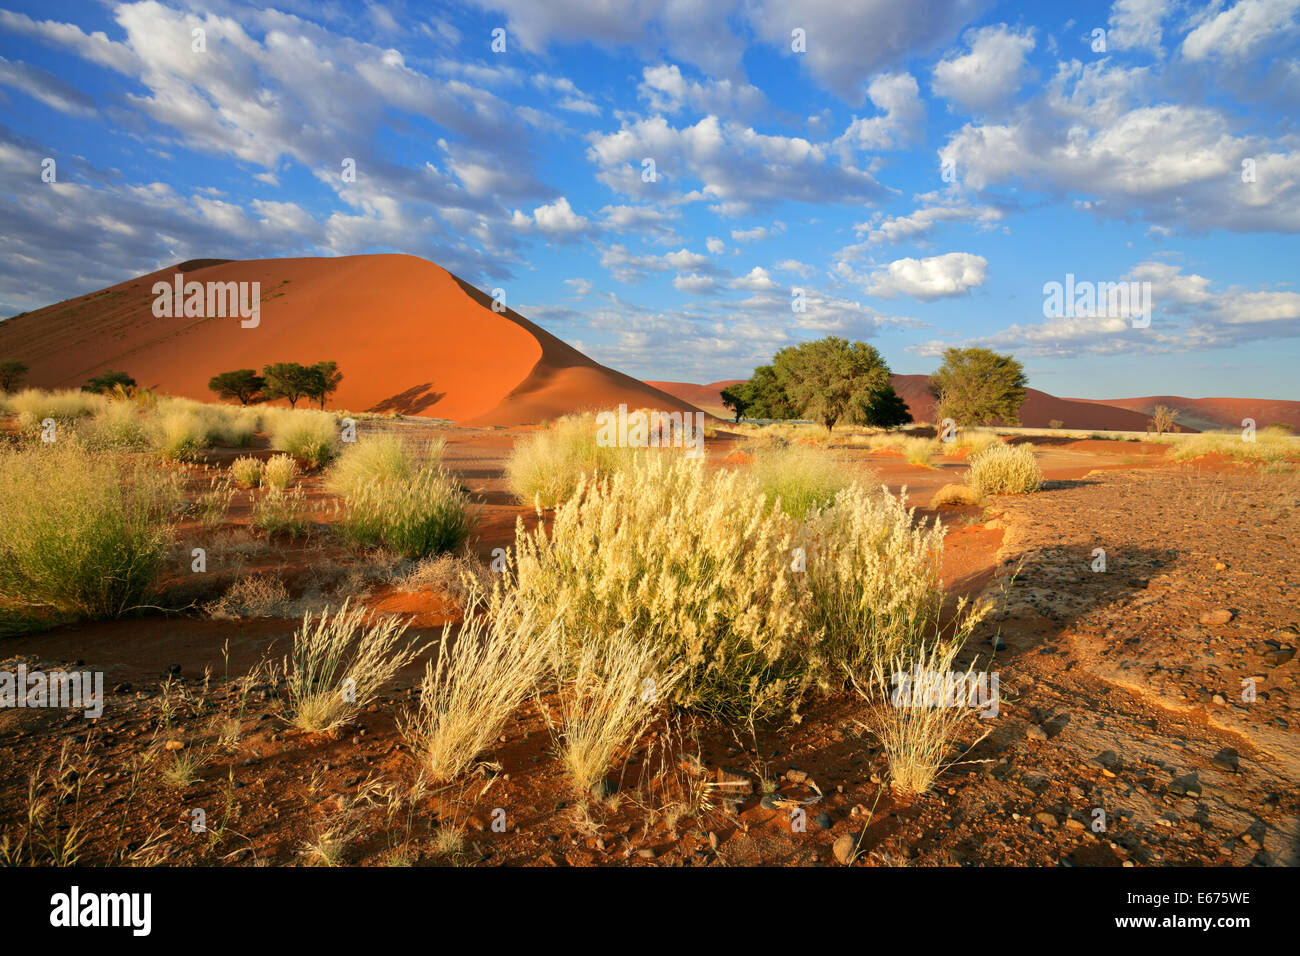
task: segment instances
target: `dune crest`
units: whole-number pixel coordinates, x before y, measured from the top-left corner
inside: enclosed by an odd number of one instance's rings
[[[342,257],[251,260],[191,260],[0,322],[0,357],[22,359],[30,368],[26,384],[43,388],[77,387],[104,369],[125,369],[141,386],[211,402],[208,380],[219,372],[280,361],[337,361],[345,377],[326,407],[438,417],[475,425],[513,425],[537,422],[583,408],[628,406],[694,410],[689,404],[599,364],[513,311],[494,312],[489,296],[431,262],[409,255],[385,254]],[[153,316],[154,283],[171,281],[179,271],[187,282],[261,282],[261,315],[257,328],[241,328],[239,317],[163,318]]]

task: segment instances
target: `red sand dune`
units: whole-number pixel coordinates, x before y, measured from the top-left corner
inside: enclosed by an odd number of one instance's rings
[[[1099,400],[1077,399],[1083,402],[1095,402],[1141,412],[1149,416],[1157,405],[1164,405],[1179,410],[1177,422],[1187,430],[1240,429],[1244,418],[1253,418],[1258,428],[1277,423],[1287,424],[1300,432],[1300,401],[1230,398],[1209,398],[1193,399],[1165,395],[1121,399]]]
[[[1150,421],[1150,413],[1137,405],[1129,407],[1089,400],[1063,399],[1035,389],[1029,389],[1019,417],[1023,426],[1048,428],[1055,419],[1072,429],[1145,431]],[[927,375],[893,375],[894,389],[907,404],[917,422],[934,422],[934,396],[929,392]],[[1201,407],[1207,403],[1240,403],[1242,407],[1270,410],[1255,416],[1258,423],[1290,420],[1281,416],[1285,413],[1300,416],[1300,402],[1260,402],[1243,399],[1208,399],[1194,400],[1166,397],[1158,400],[1128,400],[1135,403],[1150,401],[1152,409],[1157,402]],[[721,406],[720,390],[740,380],[727,380],[705,385],[671,382],[648,383],[702,408]],[[1204,427],[1190,417],[1179,421],[1185,431],[1196,431]],[[1293,409],[1274,410],[1276,406],[1297,406]]]
[[[434,416],[474,425],[511,425],[537,422],[579,409],[619,405],[693,411],[686,402],[598,364],[513,311],[493,312],[490,297],[430,262],[408,255],[366,255],[349,257],[252,260],[194,260],[0,322],[0,357],[20,359],[29,365],[28,384],[40,387],[78,387],[100,370],[121,369],[155,391],[212,401],[207,381],[218,372],[282,361],[336,361],[344,377],[328,407]],[[153,283],[171,280],[180,271],[187,281],[260,281],[261,315],[257,328],[242,328],[239,318],[155,318]]]

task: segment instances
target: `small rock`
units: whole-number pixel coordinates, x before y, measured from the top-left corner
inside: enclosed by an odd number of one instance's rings
[[[1225,747],[1218,752],[1211,760],[1212,765],[1226,772],[1233,773],[1238,772],[1239,766],[1239,753],[1233,748],[1229,747]]]
[[[1199,621],[1202,625],[1224,625],[1228,623],[1233,619],[1234,615],[1231,610],[1224,608],[1220,608],[1214,610],[1205,612],[1200,616]]]
[[[1086,829],[1085,824],[1080,821],[1073,818],[1067,818],[1064,825],[1067,829],[1082,831]]]
[[[855,856],[856,842],[854,838],[851,834],[845,834],[838,838],[833,845],[833,853],[837,861],[844,865],[850,864]]]
[[[1048,828],[1054,828],[1058,826],[1057,818],[1053,814],[1045,812],[1040,812],[1035,814],[1034,819],[1041,825]]]
[[[1040,726],[1035,724],[1029,726],[1026,730],[1026,737],[1031,740],[1044,741],[1048,739],[1047,732]]]
[[[791,769],[785,775],[788,781],[795,784],[801,784],[805,783],[808,777],[807,772]]]
[[[186,747],[186,743],[184,741],[177,739],[170,739],[165,742],[164,747],[165,751],[178,751],[182,750]]]
[[[828,830],[831,829],[833,824],[830,815],[824,812],[820,812],[815,818],[815,822],[818,827],[824,830]]]
[[[637,856],[643,859],[656,859],[656,852],[651,848],[643,848],[636,851]]]

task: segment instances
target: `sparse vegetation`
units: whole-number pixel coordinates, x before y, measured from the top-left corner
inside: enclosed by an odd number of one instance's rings
[[[143,604],[158,575],[170,538],[170,528],[181,499],[176,479],[141,463],[87,450],[71,438],[29,449],[0,451],[0,596],[17,606],[94,618],[116,618]]]
[[[942,366],[930,377],[930,388],[937,398],[936,415],[940,419],[951,418],[960,425],[1016,424],[1019,420],[1019,410],[1025,399],[1028,380],[1022,365],[1011,356],[1000,354],[984,348],[950,348],[945,351]]]
[[[326,474],[325,487],[336,495],[347,496],[371,481],[385,482],[409,479],[415,470],[415,464],[406,444],[400,437],[389,434],[365,435],[356,442],[347,445]],[[435,465],[441,460],[442,442],[430,443],[424,456]]]
[[[264,487],[281,490],[287,489],[297,476],[298,470],[296,462],[293,458],[285,454],[280,454],[272,457],[266,462],[261,475],[261,482]]]
[[[261,483],[264,469],[263,462],[259,459],[248,457],[240,457],[231,463],[229,471],[234,481],[241,486],[247,488],[255,488]]]
[[[382,544],[408,558],[417,558],[456,550],[467,540],[477,519],[467,495],[456,480],[439,466],[429,465],[421,468],[409,479],[371,480],[353,488],[345,497],[338,527],[341,533],[355,543],[368,546]]]
[[[506,480],[511,492],[523,504],[536,504],[541,507],[553,507],[573,494],[583,476],[595,474],[607,475],[628,466],[636,456],[637,449],[598,445],[596,439],[597,429],[593,415],[575,415],[560,419],[548,429],[525,437],[516,442],[506,466]]]
[[[967,483],[981,495],[1000,494],[1022,494],[1036,491],[1042,484],[1042,474],[1032,447],[1027,444],[1011,445],[998,443],[971,457]]]
[[[754,457],[749,472],[756,478],[769,505],[774,505],[778,500],[783,510],[796,519],[803,519],[810,511],[827,506],[839,491],[855,480],[867,480],[869,473],[863,472],[825,452],[804,445],[752,444],[745,449]]]
[[[313,468],[318,468],[332,461],[337,454],[339,443],[337,422],[332,414],[318,411],[288,412],[281,410],[270,415],[270,440],[273,448],[304,460]]]
[[[317,617],[305,615],[301,627],[294,633],[292,654],[283,662],[292,724],[308,732],[319,733],[332,729],[369,705],[385,683],[417,654],[416,648],[399,646],[407,627],[395,618],[388,617],[366,624],[367,611],[360,607],[350,609],[347,600],[332,617],[326,610]]]

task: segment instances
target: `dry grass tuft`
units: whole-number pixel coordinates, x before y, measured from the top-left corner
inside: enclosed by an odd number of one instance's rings
[[[294,636],[292,653],[284,662],[293,725],[308,732],[321,733],[341,724],[372,702],[380,689],[403,666],[413,659],[418,650],[398,646],[407,626],[391,616],[367,625],[365,608],[350,609],[346,600],[333,618],[324,610],[314,621],[311,615],[304,615],[303,623]]]
[[[1027,444],[1011,445],[997,443],[971,457],[967,483],[981,495],[1021,494],[1034,492],[1041,486],[1043,479],[1033,448]]]

